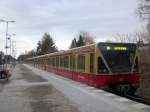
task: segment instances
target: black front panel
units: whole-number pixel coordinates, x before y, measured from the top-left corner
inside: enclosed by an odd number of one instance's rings
[[[136,45],[134,44],[130,44],[114,43],[100,43],[99,42],[98,47],[100,50],[112,72],[115,73],[131,72],[132,65],[134,60],[136,48]]]

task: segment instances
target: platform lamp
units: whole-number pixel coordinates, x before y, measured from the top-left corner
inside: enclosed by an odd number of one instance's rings
[[[6,68],[7,70],[7,57],[8,59],[7,52],[8,47],[9,48],[7,44],[8,36],[8,24],[10,23],[14,23],[16,21],[9,21],[1,19],[0,22],[5,22],[6,24],[6,43],[5,50],[6,48],[6,53],[5,56],[6,54],[5,60]]]
[[[11,53],[12,49],[12,37],[16,35],[17,34],[8,34],[8,37],[7,38],[10,42],[9,49],[10,47],[10,56],[12,52]]]

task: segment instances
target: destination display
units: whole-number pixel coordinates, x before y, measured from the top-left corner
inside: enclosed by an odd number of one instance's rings
[[[112,50],[121,51],[125,51],[129,49],[126,47],[117,47],[119,46],[116,47],[106,46],[106,50]]]

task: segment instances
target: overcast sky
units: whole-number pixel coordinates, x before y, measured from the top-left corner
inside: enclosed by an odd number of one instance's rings
[[[15,20],[17,23],[9,23],[9,34],[15,33],[17,35],[12,38],[16,41],[17,56],[18,55],[23,52],[36,48],[38,42],[41,38],[45,32],[49,32],[53,38],[56,44],[59,49],[68,49],[71,41],[76,34],[81,31],[86,31],[90,33],[96,37],[96,41],[112,40],[113,36],[118,33],[122,34],[127,33],[133,32],[141,28],[141,24],[137,15],[136,14],[137,0],[0,0],[0,19],[11,20]],[[5,40],[5,23],[0,23],[0,50],[4,50]]]

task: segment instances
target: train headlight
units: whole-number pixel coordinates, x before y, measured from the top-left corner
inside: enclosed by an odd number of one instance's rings
[[[111,50],[111,47],[109,46],[106,47],[107,50]]]

